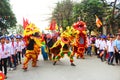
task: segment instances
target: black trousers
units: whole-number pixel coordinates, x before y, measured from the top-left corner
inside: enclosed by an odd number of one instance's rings
[[[21,52],[19,50],[16,55],[16,62],[18,65],[18,61],[21,62]]]
[[[23,58],[26,52],[26,48],[22,49],[22,58]]]
[[[9,55],[8,60],[8,64],[11,69],[12,67],[11,57]]]
[[[16,61],[17,63],[16,59],[16,55],[13,54],[12,56],[14,67],[16,67]],[[12,67],[13,67],[13,66],[12,65]]]
[[[4,67],[4,74],[7,75],[7,62],[8,58],[3,58],[5,59],[1,59],[0,62],[0,69],[2,72]],[[3,65],[3,69],[2,67]]]
[[[98,49],[95,45],[95,54],[98,55],[100,54],[98,54],[99,48]]]
[[[120,55],[117,51],[115,54],[115,59],[117,65],[119,61],[120,64]]]

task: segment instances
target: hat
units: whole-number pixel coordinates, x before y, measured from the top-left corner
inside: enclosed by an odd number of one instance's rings
[[[106,39],[106,35],[102,35],[101,38]]]
[[[19,35],[17,35],[16,38],[19,39],[22,37]]]
[[[0,40],[1,39],[5,38],[5,36],[0,36]]]
[[[13,35],[11,35],[10,38],[12,39],[16,36]]]
[[[8,36],[6,36],[6,40],[10,40],[10,37]]]
[[[110,38],[114,38],[114,35],[110,35]]]

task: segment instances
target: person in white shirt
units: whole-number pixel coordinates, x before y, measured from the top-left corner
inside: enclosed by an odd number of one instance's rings
[[[16,48],[17,54],[16,58],[17,60],[17,64],[21,63],[20,64],[22,63],[21,60],[22,49],[22,45],[20,41],[21,38],[20,35],[17,35],[16,38]]]
[[[12,59],[10,52],[11,47],[10,44],[10,38],[7,36],[5,40],[6,44],[8,47],[8,64],[10,68],[9,70],[10,70],[14,69],[12,68],[12,64],[11,57]]]
[[[103,35],[102,34],[101,39],[99,43],[99,54],[101,55],[99,55],[101,59],[101,61],[104,61],[105,56],[106,52],[105,52],[107,47],[106,44],[107,43],[105,39],[107,38],[105,37],[107,36]]]
[[[24,41],[22,37],[21,37],[20,41],[21,43],[22,55],[22,59],[24,57],[26,50],[26,46]]]
[[[12,57],[13,63],[14,64],[13,69],[15,70],[17,65],[16,62],[17,62],[16,57],[16,42],[14,40],[14,36],[10,36],[11,40],[10,45],[11,46],[10,53]]]
[[[90,55],[91,57],[91,43],[92,43],[89,35],[87,38],[87,55]]]
[[[0,60],[0,70],[3,71],[4,73],[5,74],[5,78],[7,78],[7,67],[8,53],[8,47],[5,43],[5,36],[1,36],[0,39],[0,43],[1,41],[0,46],[0,57],[1,55]],[[4,72],[3,70],[2,67],[3,65],[4,68]]]
[[[108,60],[108,64],[111,65],[115,65],[113,64],[114,56],[114,51],[115,53],[114,48],[114,43],[113,45],[114,41],[113,38],[115,37],[111,35],[109,41],[107,41],[107,51],[109,55]]]
[[[117,33],[116,38],[116,40],[114,42],[115,56],[115,61],[117,65],[120,64],[120,33]]]
[[[98,55],[99,55],[99,44],[101,37],[98,37],[95,41],[95,54]]]

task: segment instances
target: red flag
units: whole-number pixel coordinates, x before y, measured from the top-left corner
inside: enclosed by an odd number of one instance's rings
[[[23,26],[24,30],[26,25],[25,24],[25,19],[23,17]]]
[[[27,18],[26,21],[23,17],[23,29],[24,27],[24,30],[29,23]]]
[[[56,23],[55,19],[53,19],[50,24],[50,28],[48,29],[52,30],[56,30]]]
[[[99,16],[94,15],[96,16],[96,24],[98,28],[102,26],[102,23],[98,17]]]
[[[28,19],[27,18],[26,21],[26,27],[29,23]]]

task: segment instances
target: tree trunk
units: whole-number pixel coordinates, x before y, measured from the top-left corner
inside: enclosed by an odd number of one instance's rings
[[[112,12],[112,16],[110,20],[110,32],[113,33],[113,29],[112,29],[114,26],[114,16],[115,8],[117,0],[115,0],[114,3]]]

